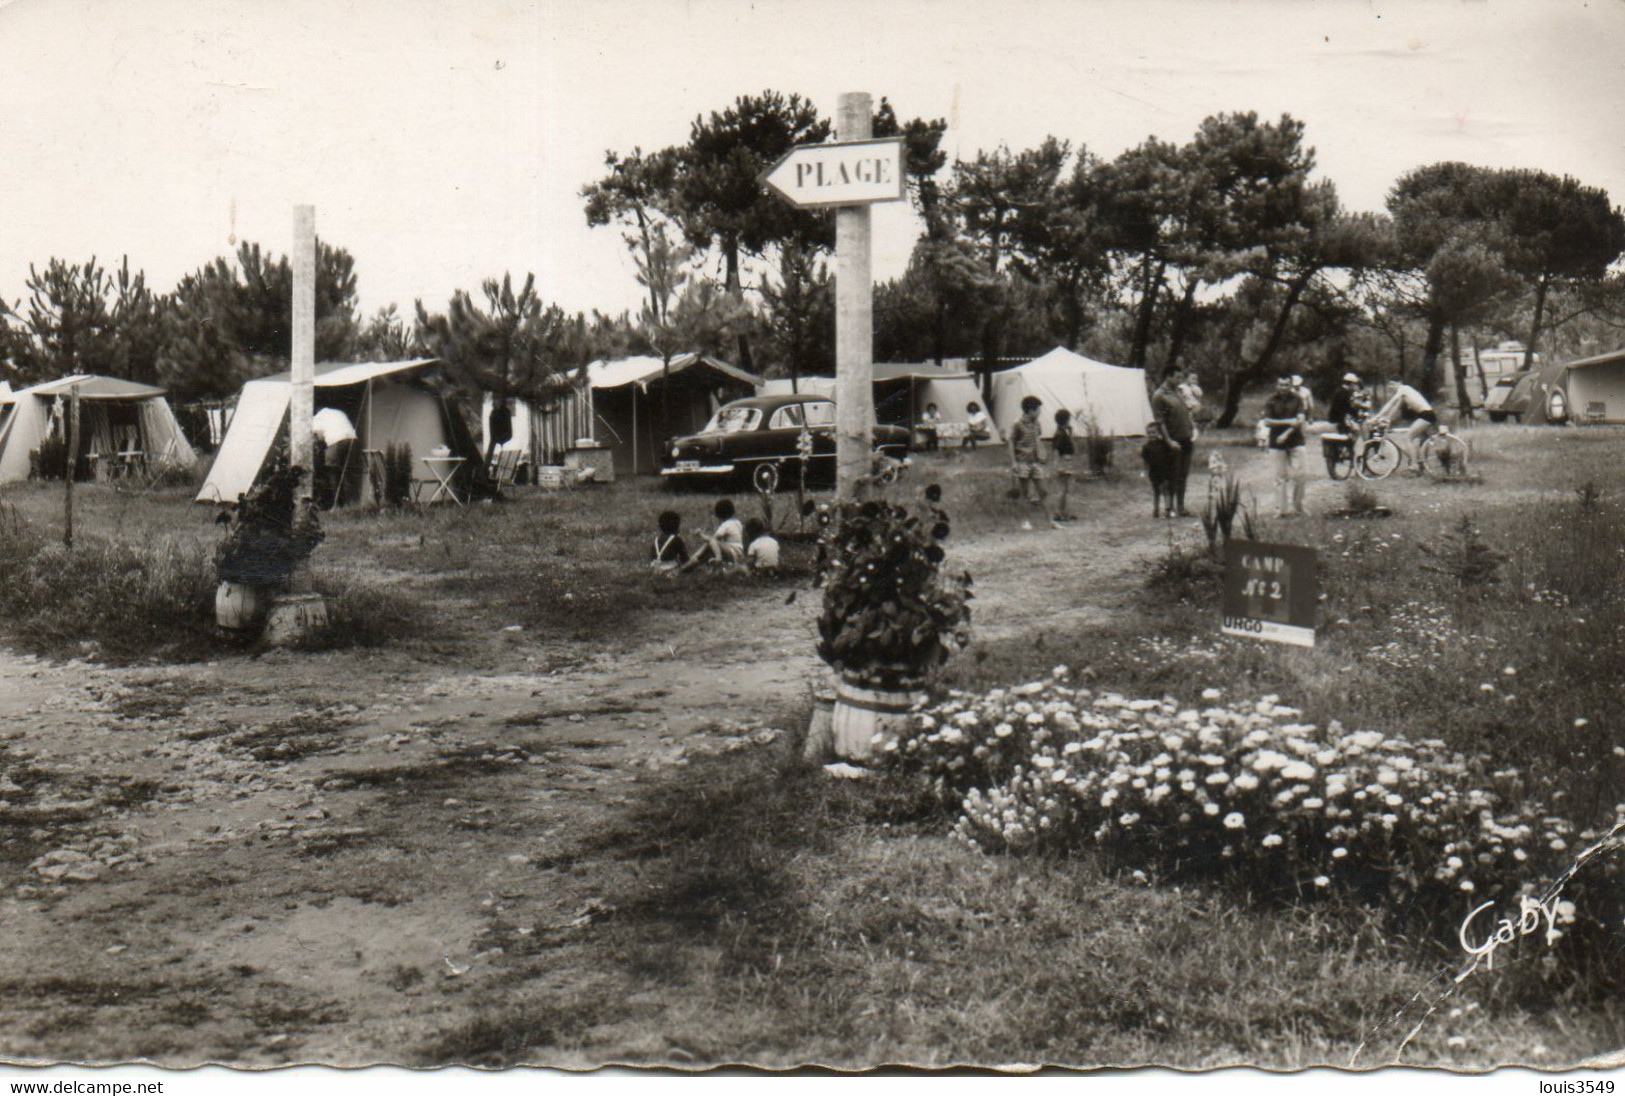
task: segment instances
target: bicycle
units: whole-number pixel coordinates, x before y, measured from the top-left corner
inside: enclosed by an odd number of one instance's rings
[[[1441,423],[1419,445],[1417,454],[1418,474],[1425,474],[1429,458],[1436,458],[1444,476],[1467,475],[1471,453],[1470,444]]]
[[[1355,440],[1346,434],[1329,434],[1322,437],[1323,453],[1330,477],[1335,480],[1346,480],[1356,471],[1365,480],[1381,480],[1392,474],[1403,462],[1403,455],[1398,445],[1388,434],[1388,424],[1381,419],[1369,421],[1365,436],[1359,444],[1357,456]]]

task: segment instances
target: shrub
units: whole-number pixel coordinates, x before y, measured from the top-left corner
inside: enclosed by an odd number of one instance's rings
[[[1401,920],[1412,917],[1454,927],[1467,908],[1487,899],[1514,899],[1597,836],[1528,797],[1519,772],[1488,771],[1438,740],[1415,741],[1375,731],[1347,732],[1335,722],[1319,729],[1269,695],[1254,702],[1219,704],[1217,690],[1208,690],[1206,709],[1070,687],[1060,667],[1052,680],[980,694],[956,693],[915,716],[912,727],[887,749],[894,768],[923,777],[942,800],[961,804],[956,834],[972,846],[991,852],[1098,846],[1117,865],[1177,876],[1230,876],[1264,897],[1306,897],[1343,891],[1386,905]],[[1616,889],[1624,873],[1618,860],[1602,867]]]
[[[1081,420],[1084,432],[1084,449],[1090,473],[1097,476],[1104,476],[1113,465],[1114,440],[1112,436],[1102,432],[1098,421],[1094,415],[1084,415]]]
[[[1425,571],[1448,578],[1462,592],[1477,590],[1497,584],[1500,580],[1499,571],[1508,558],[1490,546],[1468,516],[1464,514],[1437,546],[1423,544],[1418,547],[1429,560],[1421,565]]]
[[[941,574],[945,553],[940,543],[951,531],[945,515],[936,505],[941,491],[932,485],[925,504],[909,506],[876,500],[844,504],[821,513],[820,580],[824,586],[818,653],[826,663],[849,679],[888,689],[916,687],[967,641],[969,574],[952,578]]]

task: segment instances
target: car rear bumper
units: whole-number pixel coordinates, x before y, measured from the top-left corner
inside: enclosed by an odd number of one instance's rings
[[[663,476],[692,476],[715,475],[731,475],[735,470],[735,465],[730,464],[722,465],[706,465],[681,468],[673,466],[663,467],[659,473]]]

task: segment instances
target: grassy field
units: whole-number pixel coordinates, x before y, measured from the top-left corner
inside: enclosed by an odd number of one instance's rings
[[[63,989],[68,974],[0,971],[39,1018],[0,1051],[81,1054],[88,1030],[103,1046],[183,1061],[1383,1064],[1401,1034],[1382,1025],[1461,957],[1424,927],[1397,930],[1390,911],[1338,902],[1263,902],[1225,882],[1137,881],[1087,852],[1072,856],[983,856],[950,835],[954,814],[900,778],[835,781],[800,762],[810,680],[811,547],[790,544],[790,574],[772,582],[710,576],[672,583],[644,567],[656,514],[673,505],[689,531],[708,529],[711,500],[639,483],[427,514],[331,514],[317,574],[357,605],[353,650],[264,658],[169,621],[167,657],[194,665],[111,671],[120,704],[109,752],[177,735],[176,757],[204,744],[230,758],[236,788],[270,778],[272,790],[213,798],[203,770],[165,819],[174,849],[117,893],[94,882],[28,899],[56,912],[50,924],[103,924],[120,903],[141,902],[131,943],[146,982],[185,981],[206,1022],[139,1015],[110,997]],[[1077,482],[1065,531],[1031,521],[994,452],[920,462],[901,491],[937,482],[953,515],[952,561],[978,577],[974,646],[950,663],[943,685],[975,690],[1021,683],[1057,666],[1129,696],[1278,695],[1308,719],[1436,738],[1510,768],[1572,816],[1593,825],[1625,798],[1625,511],[1615,487],[1625,436],[1609,431],[1484,428],[1474,432],[1475,478],[1469,483],[1396,477],[1373,488],[1388,519],[1340,519],[1347,489],[1317,480],[1310,501],[1315,517],[1263,521],[1263,536],[1317,547],[1324,595],[1320,644],[1308,651],[1220,638],[1214,572],[1195,522],[1153,521],[1130,446],[1106,480]],[[183,562],[146,585],[185,593],[212,589],[206,562],[220,530],[185,494],[81,489],[79,526],[94,561],[134,552],[118,584],[86,564],[70,582],[56,541],[60,494],[34,485],[1,495],[4,575],[43,557],[33,595],[0,600],[11,644],[126,663],[144,654],[108,638],[159,603],[117,595],[155,556]],[[1602,955],[1530,949],[1474,975],[1424,1024],[1403,1061],[1469,1067],[1571,1063],[1625,1045],[1617,979],[1622,936]],[[275,788],[309,783],[326,818],[305,844],[236,846],[219,837]],[[300,1017],[244,1028],[234,1017],[266,1006],[228,961],[292,980],[319,959]],[[1206,439],[1273,513],[1263,460],[1239,432]],[[298,920],[313,901],[332,923],[342,902],[354,936],[329,942]],[[199,921],[189,948],[172,940],[212,903],[258,927]],[[65,961],[75,978],[111,977],[93,951]],[[178,795],[159,773],[144,819]],[[283,932],[316,953],[267,947]],[[1193,476],[1191,502],[1205,497],[1206,474]]]

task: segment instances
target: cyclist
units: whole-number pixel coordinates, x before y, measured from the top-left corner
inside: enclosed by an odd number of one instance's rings
[[[1418,472],[1423,470],[1419,458],[1421,443],[1439,428],[1438,416],[1431,404],[1418,390],[1405,383],[1402,375],[1395,373],[1389,381],[1391,393],[1388,399],[1374,417],[1392,422],[1396,413],[1402,410],[1412,417],[1413,422],[1405,432],[1411,443],[1410,451],[1395,437],[1395,441],[1408,456],[1418,459]]]
[[[1360,378],[1351,372],[1344,375],[1339,386],[1332,395],[1327,412],[1327,418],[1334,433],[1342,435],[1347,440],[1339,442],[1328,441],[1325,449],[1329,472],[1335,457],[1340,453],[1352,462],[1364,439],[1364,422],[1370,412],[1370,400],[1360,385]]]

